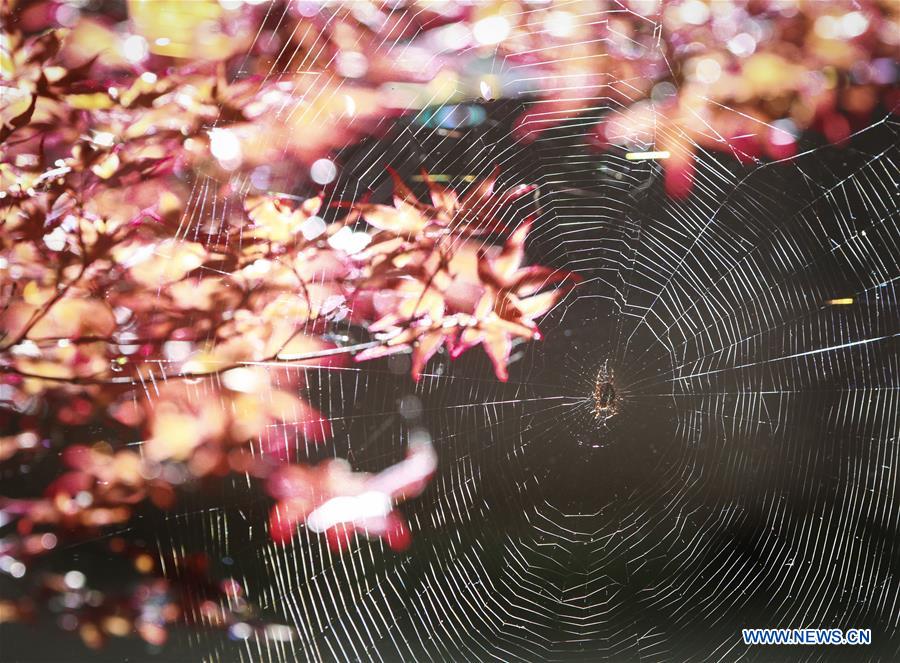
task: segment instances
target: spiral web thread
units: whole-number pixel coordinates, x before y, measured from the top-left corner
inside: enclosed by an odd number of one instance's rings
[[[387,184],[383,166],[392,154],[410,167],[484,178],[494,166],[538,184],[537,215],[529,250],[585,279],[546,319],[547,341],[515,348],[509,384],[501,384],[479,356],[452,362],[440,355],[415,385],[400,361],[307,369],[312,402],[332,417],[338,431],[325,455],[348,457],[355,465],[377,470],[402,455],[413,430],[427,430],[441,458],[438,473],[428,491],[407,509],[416,543],[400,556],[376,540],[357,539],[340,554],[304,527],[286,547],[271,543],[265,530],[265,497],[248,493],[221,508],[182,506],[159,534],[159,545],[177,558],[193,548],[230,561],[263,614],[291,630],[284,639],[224,640],[211,628],[186,635],[190,649],[210,661],[389,660],[753,660],[765,654],[740,645],[740,626],[872,627],[878,648],[860,656],[900,653],[898,377],[898,125],[895,116],[877,117],[842,147],[803,142],[800,155],[781,163],[740,164],[729,154],[696,149],[694,192],[682,202],[661,193],[659,162],[626,160],[623,150],[591,151],[585,144],[597,118],[621,115],[630,104],[601,95],[580,118],[545,117],[551,127],[529,144],[513,140],[510,121],[490,125],[460,152],[442,148],[453,141],[438,129],[405,117],[385,140],[365,142],[344,174],[351,197]],[[591,397],[595,376],[605,360],[613,366],[623,406],[605,433],[597,429]],[[194,239],[225,213],[202,179],[194,189],[181,231]],[[645,468],[602,500],[589,497],[619,470],[598,457],[611,445],[628,445]],[[541,63],[522,68],[500,54],[490,64],[511,86],[525,89]],[[677,126],[650,126],[643,147],[649,150]],[[661,413],[649,433],[634,427],[644,413]],[[803,660],[832,660],[835,654],[813,649],[799,653]],[[513,101],[538,112],[544,103],[524,94]],[[602,22],[619,9],[611,8],[578,19]],[[582,482],[594,477],[560,497],[560,481]],[[850,306],[829,305],[835,298],[853,298]],[[386,51],[409,46],[385,41]]]

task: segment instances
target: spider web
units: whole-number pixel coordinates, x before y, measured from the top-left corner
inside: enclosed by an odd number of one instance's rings
[[[729,153],[696,148],[694,192],[675,201],[663,192],[660,162],[627,159],[623,148],[599,152],[588,145],[596,121],[621,115],[630,104],[601,95],[577,118],[540,114],[549,127],[530,143],[513,138],[516,117],[546,107],[533,95],[543,62],[522,66],[505,54],[490,58],[463,51],[473,70],[499,76],[514,98],[483,104],[488,120],[476,126],[435,126],[422,111],[382,125],[380,135],[334,155],[340,171],[333,199],[390,199],[386,163],[410,180],[423,166],[460,187],[500,166],[504,183],[537,183],[536,197],[504,219],[510,228],[534,212],[528,260],[577,272],[585,281],[540,322],[545,340],[515,347],[508,383],[498,382],[487,359],[475,349],[454,362],[439,354],[415,384],[405,356],[339,368],[302,368],[311,403],[329,416],[336,435],[306,458],[347,457],[356,469],[377,471],[402,458],[411,439],[430,439],[440,457],[437,475],[422,497],[404,506],[415,538],[403,555],[361,536],[340,554],[304,527],[286,547],[270,542],[266,529],[267,499],[239,478],[211,505],[199,496],[188,499],[158,533],[160,549],[177,558],[201,549],[239,578],[268,621],[288,626],[276,637],[221,638],[213,628],[183,635],[186,651],[210,661],[374,660],[762,660],[767,652],[741,645],[741,627],[872,627],[875,646],[864,651],[803,649],[797,660],[872,660],[900,655],[898,383],[898,124],[895,116],[878,117],[839,148],[801,136],[799,155],[779,163],[741,163]],[[224,213],[201,180],[183,230],[194,235]],[[612,374],[619,404],[617,414],[598,423],[592,393],[603,367]],[[676,127],[659,124],[630,149],[646,152]],[[334,330],[335,340],[351,345],[359,336],[350,326]],[[414,48],[412,42],[382,43],[384,50]],[[578,18],[603,22],[612,14],[605,11]]]

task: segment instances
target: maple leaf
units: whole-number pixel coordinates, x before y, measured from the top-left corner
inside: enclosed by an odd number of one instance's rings
[[[502,381],[508,380],[507,366],[514,338],[541,340],[542,336],[535,320],[550,311],[563,296],[582,279],[574,273],[542,266],[521,267],[524,257],[525,241],[532,225],[530,221],[521,225],[507,240],[498,256],[491,258],[485,249],[479,250],[478,275],[484,288],[473,315],[474,323],[463,330],[451,351],[451,357],[456,358],[473,346],[481,344],[491,360],[497,377]],[[543,289],[552,284],[561,284],[550,290]]]
[[[352,471],[347,462],[334,460],[315,467],[293,465],[281,467],[269,478],[268,491],[277,501],[270,513],[270,535],[276,542],[285,543],[293,537],[299,524],[304,524],[313,531],[324,533],[333,549],[341,550],[355,533],[383,538],[393,550],[402,551],[412,542],[408,526],[396,505],[422,493],[436,469],[437,457],[432,444],[426,443],[411,443],[405,459],[376,474]]]

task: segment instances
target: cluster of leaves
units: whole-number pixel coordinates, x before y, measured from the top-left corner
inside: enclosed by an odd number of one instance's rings
[[[344,365],[358,348],[329,341],[336,323],[353,325],[372,337],[356,362],[399,351],[412,352],[415,379],[442,344],[452,356],[481,343],[503,380],[514,340],[539,338],[536,323],[577,280],[573,275],[542,267],[522,267],[529,222],[510,229],[503,220],[507,206],[531,191],[530,185],[496,191],[498,172],[460,196],[426,178],[433,204],[422,203],[396,175],[394,205],[347,202],[326,210],[321,195],[304,200],[262,192],[248,194],[236,183],[268,157],[241,149],[237,163],[216,154],[217,131],[251,135],[266,130],[265,111],[278,87],[227,81],[221,63],[169,67],[159,74],[103,64],[94,56],[72,64],[71,34],[59,29],[31,37],[11,33],[4,49],[3,161],[0,165],[0,398],[0,468],[8,477],[33,465],[57,464],[57,477],[44,486],[29,484],[29,494],[0,498],[0,557],[7,572],[57,549],[56,542],[76,542],[131,522],[138,506],[170,509],[183,486],[232,473],[246,475],[273,499],[269,533],[278,542],[288,541],[303,523],[340,549],[355,534],[381,538],[394,550],[406,549],[412,537],[397,504],[421,494],[437,465],[430,443],[411,443],[406,459],[377,474],[355,472],[344,460],[305,465],[305,449],[331,436],[330,420],[304,397],[307,372]],[[99,646],[107,636],[134,629],[151,644],[163,641],[166,627],[190,611],[155,566],[139,601],[133,597],[102,599],[78,617],[78,629],[86,643]],[[13,601],[0,610],[3,619],[27,619],[31,608]],[[43,577],[42,596],[61,591],[58,576]],[[149,605],[156,606],[152,624],[143,616]]]
[[[485,15],[500,11],[509,25],[509,33],[498,46],[516,64],[534,66],[542,70],[540,98],[518,119],[516,131],[525,140],[531,140],[550,127],[591,109],[599,98],[608,99],[618,111],[607,114],[596,126],[593,141],[599,149],[646,149],[670,153],[664,163],[667,192],[676,197],[686,196],[693,187],[697,149],[723,151],[743,162],[794,157],[801,133],[814,129],[832,144],[842,143],[852,132],[866,126],[879,105],[888,112],[899,109],[897,52],[900,47],[900,5],[892,0],[796,0],[751,0],[657,2],[653,0],[617,0],[619,10],[597,19],[605,4],[588,0],[534,9],[522,1],[517,10],[508,10],[505,3],[480,8]]]
[[[579,278],[571,273],[540,266],[522,268],[525,240],[532,224],[525,222],[509,235],[502,248],[487,247],[476,238],[505,229],[498,223],[500,208],[534,190],[527,184],[499,193],[494,192],[496,173],[474,187],[463,197],[431,180],[427,172],[422,172],[431,195],[431,205],[421,202],[394,172],[394,206],[364,205],[359,208],[365,221],[380,230],[362,256],[371,264],[362,285],[369,292],[387,292],[391,295],[372,304],[377,318],[369,329],[383,334],[384,344],[358,354],[357,360],[381,356],[409,348],[413,348],[413,375],[417,380],[428,361],[443,344],[454,358],[480,343],[492,361],[497,377],[505,382],[510,351],[514,340],[541,338],[535,320],[550,310]]]

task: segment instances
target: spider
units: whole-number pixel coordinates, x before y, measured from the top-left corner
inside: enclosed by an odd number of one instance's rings
[[[593,410],[595,417],[599,423],[603,424],[618,413],[619,398],[614,384],[612,372],[608,367],[608,362],[605,362],[598,372],[595,379],[592,397],[593,399]]]

